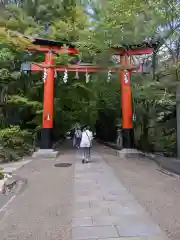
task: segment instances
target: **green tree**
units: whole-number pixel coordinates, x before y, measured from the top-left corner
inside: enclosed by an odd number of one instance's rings
[[[30,44],[31,38],[40,37],[50,38],[60,41],[67,39],[82,51],[82,61],[103,65],[107,68],[106,72],[90,75],[90,82],[86,83],[86,74],[79,74],[79,79],[75,78],[75,73],[68,73],[68,83],[63,83],[63,73],[57,73],[55,84],[55,116],[54,125],[57,139],[64,134],[75,123],[80,121],[82,125],[87,123],[94,126],[102,111],[107,120],[109,119],[114,127],[121,117],[120,110],[120,93],[119,78],[118,74],[113,74],[111,81],[107,83],[108,67],[117,65],[111,59],[112,51],[108,50],[113,46],[120,46],[141,43],[144,39],[159,40],[159,47],[156,52],[156,58],[155,79],[152,74],[146,75],[135,75],[133,83],[133,97],[137,118],[135,125],[136,141],[138,146],[144,150],[174,151],[175,135],[174,125],[175,91],[179,77],[179,39],[178,20],[179,12],[176,0],[152,2],[141,0],[130,1],[116,0],[83,2],[79,1],[37,0],[20,0],[18,1],[4,1],[0,11],[0,62],[1,66],[0,75],[1,101],[1,136],[10,136],[9,131],[12,131],[13,137],[17,131],[22,140],[26,139],[25,135],[29,136],[29,131],[33,137],[41,128],[43,88],[42,74],[20,74],[20,65],[24,60],[42,62],[44,57],[40,54],[25,55],[25,50]],[[55,60],[57,64],[65,64],[71,59],[66,54],[62,56],[56,55]],[[19,148],[14,149],[10,141],[8,146],[4,146],[8,154],[9,148],[16,152],[19,156],[23,156]],[[28,143],[28,147],[24,146],[24,152],[32,148],[28,140],[24,141]],[[168,56],[168,60],[163,57],[163,50]],[[104,132],[108,127],[109,121],[103,128]],[[6,159],[12,159],[17,157],[10,157],[6,154]],[[29,39],[24,36],[29,36]]]

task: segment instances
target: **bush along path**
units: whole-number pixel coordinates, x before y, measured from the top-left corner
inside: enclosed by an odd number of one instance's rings
[[[9,162],[15,161],[19,161],[23,156],[31,154],[34,150],[33,145],[34,145],[32,139],[32,133],[26,130],[21,130],[19,126],[12,126],[9,128],[5,128],[1,130],[0,131],[0,162],[4,163]]]

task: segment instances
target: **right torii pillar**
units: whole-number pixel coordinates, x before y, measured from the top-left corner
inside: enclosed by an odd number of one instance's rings
[[[131,72],[127,70],[121,70],[120,75],[121,94],[121,98],[122,118],[122,130],[123,144],[123,148],[130,149],[134,148],[134,138],[133,123],[132,116],[133,118],[132,101],[131,84],[130,80],[131,76]],[[124,55],[122,57],[121,55],[121,60],[120,62],[121,66],[126,66],[127,64],[127,57],[128,56]]]
[[[133,117],[132,97],[131,86],[131,72],[133,71],[125,70],[121,70],[120,73],[121,94],[122,114],[122,126],[123,148],[128,149],[133,149],[135,146],[134,138],[133,121],[132,117]],[[147,54],[152,54],[154,49],[158,48],[157,47],[157,43],[151,43],[143,41],[142,44],[138,45],[125,46],[125,49],[116,49],[116,55],[120,55],[120,64],[121,66],[125,66],[132,65],[130,64],[128,56],[137,56]]]

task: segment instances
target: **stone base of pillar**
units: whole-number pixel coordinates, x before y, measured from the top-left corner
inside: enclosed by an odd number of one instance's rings
[[[56,158],[58,154],[58,151],[54,151],[53,149],[38,149],[37,151],[33,153],[32,157],[35,158]]]
[[[125,148],[121,150],[117,150],[116,153],[117,151],[117,156],[121,157],[122,158],[131,158],[141,156],[143,156],[143,153],[140,151],[136,149],[131,149]]]

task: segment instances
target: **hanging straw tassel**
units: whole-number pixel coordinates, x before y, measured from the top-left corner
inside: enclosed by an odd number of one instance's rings
[[[108,72],[107,82],[109,83],[111,79],[112,75],[112,73],[110,69]]]
[[[46,82],[47,74],[47,70],[48,69],[44,68],[43,80],[44,84]]]
[[[67,83],[68,79],[68,72],[66,68],[64,72],[63,82],[66,83]]]
[[[86,69],[86,76],[85,74],[86,80],[85,80],[87,84],[90,80],[90,76],[87,71]]]
[[[76,69],[75,78],[76,79],[78,80],[79,78],[79,74],[77,70]]]

